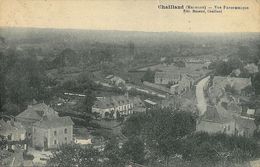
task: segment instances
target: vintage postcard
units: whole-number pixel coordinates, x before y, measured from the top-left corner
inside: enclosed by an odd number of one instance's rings
[[[161,167],[260,167],[260,0],[255,0],[0,0],[0,166],[7,167]]]

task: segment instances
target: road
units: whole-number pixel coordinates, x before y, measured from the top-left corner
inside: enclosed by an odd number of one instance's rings
[[[210,78],[210,76],[207,77],[198,82],[197,86],[196,87],[196,94],[197,104],[198,102],[197,107],[199,111],[199,114],[200,116],[203,115],[207,108],[207,103],[204,93],[204,88],[208,82],[208,81]]]

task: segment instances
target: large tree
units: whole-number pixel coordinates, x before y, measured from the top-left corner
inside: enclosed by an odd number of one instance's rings
[[[184,111],[179,111],[161,110],[163,111],[158,110],[158,111],[151,112],[150,119],[147,124],[146,127],[146,141],[148,145],[152,149],[160,156],[164,157],[166,165],[168,165],[169,160],[170,156],[175,154],[179,152],[181,149],[180,144],[185,136],[190,134],[191,133],[195,130],[195,122],[194,118],[191,113],[183,112]]]
[[[85,112],[90,113],[92,111],[92,107],[94,104],[96,100],[96,99],[95,95],[93,91],[89,89],[88,89],[84,91],[85,96],[84,99],[83,106],[85,110]]]
[[[106,145],[104,149],[104,154],[107,159],[108,157],[108,161],[105,164],[105,166],[112,167],[120,167],[124,166],[125,162],[125,160],[122,156],[122,152],[120,148],[119,149],[119,144],[117,140],[114,138],[113,138],[109,140]]]
[[[130,116],[124,124],[123,129],[123,133],[130,137],[131,136],[140,136],[145,142],[149,150],[157,155],[157,159],[163,157],[167,166],[170,157],[171,156],[177,153],[181,150],[180,144],[185,136],[191,134],[195,129],[195,120],[192,114],[187,112],[181,111],[173,111],[169,109],[158,109],[151,111],[146,114],[139,114]],[[142,116],[139,119],[138,116]]]
[[[124,159],[128,160],[128,161],[140,164],[143,164],[145,159],[145,154],[144,149],[145,149],[143,141],[138,137],[132,137],[128,139],[129,140],[125,142],[122,147],[122,157],[124,157]]]
[[[153,82],[154,82],[154,80],[155,72],[153,71],[150,70],[152,69],[148,69],[144,74],[142,78],[142,81]]]
[[[252,86],[253,86],[255,90],[255,94],[258,95],[260,95],[260,72],[258,72],[258,74],[257,72],[253,78],[252,76]]]
[[[200,133],[196,133],[188,136],[182,143],[182,148],[181,153],[184,160],[192,162],[193,166],[204,167],[209,167],[218,165],[225,167],[232,166],[231,163],[242,163],[258,156],[257,153],[258,149],[257,142],[253,139],[243,137],[235,136],[231,136],[224,134],[210,134],[202,132]]]
[[[147,115],[144,113],[137,113],[135,114],[134,114],[125,121],[122,128],[122,132],[125,136],[129,137],[134,136],[140,136],[142,131],[144,130],[144,126],[146,122],[148,119],[147,120]]]

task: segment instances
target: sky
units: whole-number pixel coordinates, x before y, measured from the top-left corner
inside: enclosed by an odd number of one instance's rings
[[[48,28],[84,29],[99,30],[111,30],[134,31],[157,32],[166,32],[170,31],[187,32],[260,32],[260,0],[0,0],[0,27],[25,27]],[[231,10],[225,11],[221,14],[203,13],[185,13],[181,10],[166,10],[158,9],[158,5],[166,5],[168,4],[172,5],[211,6],[217,5],[220,6],[248,6],[249,10]]]

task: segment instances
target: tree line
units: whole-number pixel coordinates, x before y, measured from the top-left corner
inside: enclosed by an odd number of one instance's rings
[[[193,114],[183,111],[172,111],[169,109],[157,109],[151,111],[148,113],[139,113],[131,115],[123,124],[122,132],[127,137],[127,141],[120,146],[120,142],[116,138],[112,138],[106,143],[103,151],[94,150],[92,146],[90,146],[83,148],[77,145],[63,146],[59,150],[55,152],[49,163],[53,165],[62,166],[68,164],[72,166],[104,166],[119,167],[135,163],[147,166],[167,166],[171,167],[176,166],[199,167],[214,167],[218,166],[225,167],[234,166],[237,164],[243,164],[259,156],[258,153],[259,149],[255,139],[236,136],[230,136],[221,133],[217,134],[210,134],[203,132],[195,132],[196,120],[195,116]]]

